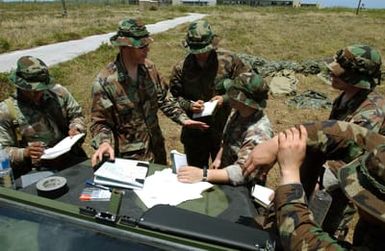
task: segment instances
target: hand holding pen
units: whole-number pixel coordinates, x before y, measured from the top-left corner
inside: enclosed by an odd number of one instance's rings
[[[193,113],[199,113],[199,112],[203,111],[204,107],[204,101],[202,100],[198,100],[196,101],[190,101],[191,103],[190,108]]]

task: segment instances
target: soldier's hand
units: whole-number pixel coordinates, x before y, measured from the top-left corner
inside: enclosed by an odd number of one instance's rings
[[[177,177],[180,182],[187,183],[193,183],[201,181],[203,178],[203,169],[198,168],[193,166],[185,166],[178,169]]]
[[[217,95],[215,96],[211,99],[212,101],[217,100],[218,100],[217,106],[220,107],[223,105],[224,101],[223,97],[221,95]]]
[[[197,121],[189,119],[184,121],[183,120],[183,125],[184,127],[198,129],[205,130],[209,128],[209,127],[210,126],[205,123],[200,121]]]
[[[279,133],[278,138],[279,148],[277,157],[280,168],[281,176],[281,180],[280,184],[283,185],[283,184],[298,183],[300,182],[300,175],[299,170],[302,163],[305,157],[306,149],[307,132],[305,128],[301,125],[299,129],[294,127]]]
[[[110,160],[113,161],[115,158],[114,154],[114,150],[110,144],[106,142],[102,143],[93,155],[91,159],[91,163],[92,167],[95,167],[99,162],[103,160],[103,156],[108,155]]]
[[[72,127],[74,128],[70,128],[68,132],[68,134],[71,138],[72,137],[80,133],[76,127]]]
[[[191,105],[190,108],[193,113],[198,113],[202,111],[203,111],[204,107],[204,101],[202,100],[198,100],[196,101],[191,101]]]
[[[34,161],[40,160],[41,156],[44,154],[45,146],[46,146],[44,142],[36,141],[34,142],[28,142],[28,146],[24,149],[24,155],[25,157],[29,157]]]
[[[209,169],[219,169],[221,165],[221,159],[216,158],[212,163]]]
[[[259,170],[257,176],[264,177],[273,165],[276,160],[278,149],[278,138],[277,136],[269,140],[261,143],[254,147],[248,158],[245,163],[243,171],[245,178],[257,169]]]

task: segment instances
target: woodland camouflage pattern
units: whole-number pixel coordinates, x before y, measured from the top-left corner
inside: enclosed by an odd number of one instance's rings
[[[119,22],[117,34],[116,34],[110,38],[111,44],[115,46],[126,46],[131,47],[138,48],[149,45],[153,40],[149,35],[149,33],[146,28],[143,22],[139,19],[124,19]]]
[[[273,132],[271,124],[268,118],[262,110],[258,110],[252,115],[246,118],[241,117],[238,111],[234,110],[227,121],[224,131],[222,145],[223,149],[221,161],[221,168],[226,168],[231,184],[235,185],[239,185],[246,182],[244,177],[242,174],[246,160],[253,149],[256,145],[271,138],[273,136]],[[247,181],[255,181],[255,174],[253,173],[247,177]]]
[[[215,35],[214,34],[209,23],[205,20],[199,20],[190,24],[187,32],[186,39],[186,43],[189,49],[189,53],[195,54],[199,54],[207,52],[213,49],[213,47],[212,42]]]
[[[335,75],[343,80],[348,83],[360,88],[368,90],[372,89],[379,84],[381,77],[381,62],[382,64],[380,53],[375,49],[369,46],[365,45],[352,45],[347,47],[336,52],[335,59],[328,67]]]
[[[119,54],[117,60],[109,65],[99,73],[92,89],[91,131],[93,138],[92,144],[94,148],[98,148],[101,143],[107,142],[115,147],[115,155],[124,157],[157,162],[157,163],[166,164],[166,155],[163,136],[159,124],[157,113],[159,108],[169,117],[180,124],[188,118],[177,102],[172,100],[167,97],[167,89],[165,83],[159,74],[154,64],[150,61],[146,60],[144,65],[139,65],[137,82],[132,82],[124,68]]]
[[[385,204],[383,199],[385,194],[384,186],[385,182],[385,153],[384,149],[385,137],[359,126],[345,122],[329,120],[305,125],[308,132],[308,148],[317,150],[328,159],[338,160],[355,159],[354,161],[344,166],[338,173],[342,188],[349,198],[353,200],[356,205],[379,223],[381,228],[368,224],[361,220],[356,228],[360,235],[355,235],[355,245],[368,248],[368,250],[383,250],[384,246],[383,241],[385,218]],[[312,214],[308,209],[304,191],[301,184],[290,184],[279,187],[276,191],[275,199],[275,206],[279,231],[283,247],[287,247],[288,250],[345,250],[347,243],[340,243],[333,239],[318,226],[314,223]]]
[[[79,132],[86,133],[86,127],[82,110],[80,106],[66,88],[56,83],[53,87],[48,90],[44,90],[44,95],[41,105],[35,105],[25,101],[20,98],[17,93],[9,98],[12,103],[16,113],[15,121],[11,114],[10,109],[4,100],[0,105],[0,142],[9,154],[11,158],[11,164],[13,167],[18,166],[23,166],[28,165],[29,159],[24,158],[24,148],[27,146],[28,142],[41,141],[45,143],[47,147],[51,147],[68,135],[69,128],[77,128]],[[21,135],[21,142],[17,140],[16,130],[19,130]]]
[[[49,74],[47,65],[41,60],[37,58],[30,56],[22,56],[17,62],[17,66],[16,70],[11,71],[9,78],[11,82],[18,88],[28,91],[40,91],[48,89],[52,87],[54,83],[52,78]]]
[[[233,80],[227,78],[224,83],[225,87],[227,90],[227,94],[230,98],[242,103],[252,108],[258,110],[263,110],[266,106],[266,102],[268,98],[268,87],[265,82],[258,74],[248,72],[242,74]]]
[[[180,61],[173,67],[170,79],[170,90],[172,94],[178,101],[180,105],[186,112],[189,117],[192,117],[191,105],[191,101],[195,101],[199,100],[208,101],[213,97],[217,95],[222,95],[224,102],[223,106],[218,109],[214,116],[204,118],[200,119],[206,123],[211,127],[203,132],[196,129],[182,128],[181,140],[184,145],[188,144],[192,147],[211,146],[218,149],[220,145],[223,129],[231,109],[229,105],[224,84],[225,79],[234,79],[242,73],[250,72],[251,68],[243,63],[240,59],[231,52],[223,49],[212,50],[210,53],[206,64],[203,68],[199,66],[193,54],[189,54],[185,59]],[[189,154],[186,152],[189,161]],[[196,167],[202,164],[195,164]]]

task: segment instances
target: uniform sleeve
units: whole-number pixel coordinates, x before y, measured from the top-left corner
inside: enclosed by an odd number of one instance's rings
[[[380,132],[385,119],[385,114],[383,109],[372,100],[366,100],[362,105],[359,109],[359,110],[353,113],[353,115],[349,121],[356,124],[371,130],[375,132]],[[384,102],[382,97],[374,96],[373,99],[380,99],[380,101]]]
[[[113,108],[113,104],[109,97],[110,97],[102,87],[102,83],[104,80],[99,76],[92,87],[92,95],[91,118],[91,124],[90,128],[91,134],[93,138],[91,143],[94,148],[97,149],[101,143],[106,142],[113,146],[114,144],[113,129],[115,125],[114,118]]]
[[[279,186],[275,192],[275,196],[274,200],[275,206],[275,210],[277,221],[277,225],[282,246],[286,250],[348,250],[322,230],[313,220],[313,216],[308,207],[305,198],[305,193],[301,184],[289,184],[287,185]]]
[[[185,112],[180,106],[175,98],[168,96],[168,89],[166,83],[157,70],[154,65],[149,67],[149,72],[154,83],[156,87],[158,104],[159,107],[164,114],[178,124],[183,125],[184,121],[189,119]]]
[[[170,91],[173,96],[178,102],[180,106],[184,111],[188,112],[190,109],[191,103],[189,102],[191,101],[184,98],[182,79],[182,63],[180,62],[173,67],[171,76],[170,77]]]
[[[0,105],[0,143],[2,147],[3,147],[10,157],[11,165],[12,167],[22,165],[26,161],[24,155],[24,148],[18,146],[17,138],[16,134],[12,120],[12,116],[10,115],[8,109],[3,101]]]
[[[307,144],[309,148],[314,148],[323,153],[328,160],[341,160],[346,163],[351,161],[366,151],[372,151],[377,145],[385,143],[385,137],[360,126],[347,122],[332,120],[327,120],[327,121],[304,124],[308,133],[308,140]]]
[[[78,103],[69,91],[64,87],[62,87],[63,91],[63,95],[65,110],[67,117],[68,122],[69,120],[69,126],[68,124],[69,129],[74,128],[76,128],[79,132],[84,133],[86,133],[85,117],[84,117],[81,106]]]
[[[225,168],[228,174],[231,184],[235,186],[245,183],[245,178],[242,173],[245,167],[245,163],[248,157],[252,151],[254,147],[260,143],[270,139],[273,135],[271,125],[267,117],[262,117],[256,124],[251,127],[245,132],[245,136],[239,151],[237,155],[237,159],[234,164],[230,165]],[[251,175],[247,177],[252,180],[255,175]]]

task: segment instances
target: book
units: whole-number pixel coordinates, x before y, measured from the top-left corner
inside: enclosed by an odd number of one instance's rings
[[[170,151],[170,157],[172,165],[172,169],[173,173],[177,173],[177,172],[180,167],[188,165],[187,160],[186,154],[181,153],[174,149]]]
[[[274,190],[270,189],[271,188],[266,187],[256,184],[252,189],[252,196],[257,203],[266,208],[270,205],[274,197]]]
[[[111,197],[111,192],[108,190],[95,187],[85,187],[82,191],[79,198],[82,201],[109,201]]]
[[[209,101],[204,103],[204,110],[199,113],[193,113],[192,117],[193,119],[203,117],[209,116],[213,115],[216,109],[218,102],[218,100],[212,100],[214,101]]]
[[[41,159],[54,159],[63,154],[66,153],[71,150],[72,146],[79,140],[86,135],[83,133],[81,133],[74,136],[68,136],[62,140],[53,147],[51,148],[45,149],[44,153],[41,157]]]
[[[100,167],[94,174],[94,182],[97,184],[116,187],[134,189],[139,189],[143,188],[145,179],[147,175],[149,167],[149,162],[143,161],[139,161],[127,159],[115,158],[114,162],[107,161],[103,163]]]

